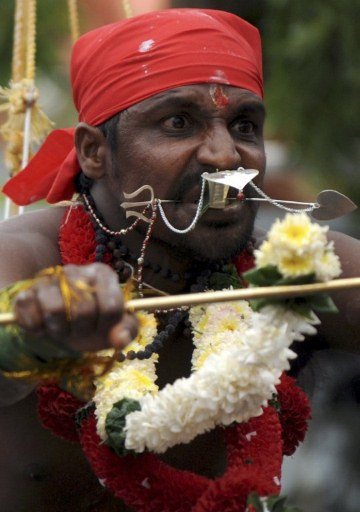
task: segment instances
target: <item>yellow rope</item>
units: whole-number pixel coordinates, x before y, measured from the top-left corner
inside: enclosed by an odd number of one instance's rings
[[[71,35],[73,43],[78,39],[80,35],[79,18],[77,4],[77,0],[68,0],[68,4],[70,23],[70,27]]]
[[[35,66],[36,44],[36,0],[28,0],[27,24],[26,43],[26,69],[25,78],[29,80],[33,81],[35,77]]]
[[[14,25],[13,57],[12,60],[12,81],[17,82],[21,80],[25,75],[24,59],[23,56],[25,53],[25,43],[23,35],[25,31],[24,27],[26,18],[26,6],[25,0],[16,0],[15,8]]]
[[[130,18],[133,17],[133,11],[130,0],[122,0],[123,6],[123,10],[126,18]]]

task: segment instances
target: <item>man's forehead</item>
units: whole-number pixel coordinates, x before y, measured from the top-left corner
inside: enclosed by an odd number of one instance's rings
[[[187,85],[163,91],[129,108],[128,110],[137,109],[141,110],[165,104],[177,104],[181,101],[191,104],[202,103],[205,99],[214,97],[214,87],[228,100],[229,104],[251,104],[256,108],[265,111],[263,102],[261,98],[249,90],[229,85],[216,84],[210,83]]]

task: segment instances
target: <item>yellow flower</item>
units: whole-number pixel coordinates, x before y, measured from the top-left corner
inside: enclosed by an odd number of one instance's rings
[[[269,234],[269,240],[275,250],[277,247],[285,246],[289,249],[296,249],[302,251],[317,250],[320,245],[326,245],[326,239],[325,234],[327,230],[327,227],[322,227],[317,224],[311,222],[310,218],[304,213],[299,214],[287,214],[282,221],[278,220],[276,221]]]
[[[276,253],[275,252],[273,246],[270,242],[266,240],[261,245],[259,249],[254,252],[255,257],[256,267],[260,268],[261,267],[266,267],[272,265],[277,265]]]
[[[294,277],[306,275],[310,274],[314,272],[314,263],[312,255],[308,253],[300,255],[295,252],[286,255],[279,260],[278,267],[279,272],[285,277]]]

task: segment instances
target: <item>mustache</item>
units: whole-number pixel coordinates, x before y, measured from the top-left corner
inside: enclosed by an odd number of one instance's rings
[[[211,173],[215,172],[215,169],[211,167],[202,167],[199,171],[187,174],[182,177],[176,184],[173,190],[173,195],[172,199],[176,201],[180,201],[186,194],[190,190],[198,186],[200,191],[202,180],[201,175],[205,172]]]

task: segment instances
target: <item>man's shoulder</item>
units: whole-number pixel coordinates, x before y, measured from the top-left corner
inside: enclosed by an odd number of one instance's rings
[[[58,238],[59,230],[64,214],[65,209],[62,207],[55,207],[23,214],[4,221],[0,222],[0,286],[4,286],[16,280],[27,278],[43,268],[60,263],[60,256],[58,248]]]
[[[65,207],[60,206],[58,207],[50,207],[25,213],[0,222],[0,236],[6,233],[6,234],[13,233],[13,234],[31,232],[35,234],[42,234],[43,236],[56,238],[65,211]],[[56,232],[54,236],[54,231]]]

